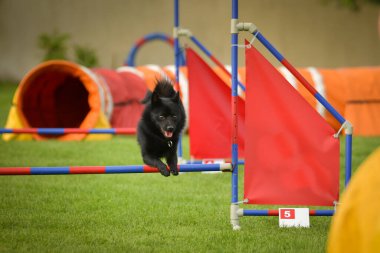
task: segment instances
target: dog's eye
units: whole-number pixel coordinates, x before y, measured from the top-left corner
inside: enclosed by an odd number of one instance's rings
[[[171,116],[175,119],[178,117],[175,115]]]
[[[160,120],[164,120],[166,118],[162,115],[160,115],[159,118]]]

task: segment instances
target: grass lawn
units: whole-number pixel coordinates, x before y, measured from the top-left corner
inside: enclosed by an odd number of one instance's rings
[[[229,221],[230,191],[230,173],[218,174],[186,173],[175,177],[165,178],[158,174],[83,175],[43,176],[12,176],[0,177],[0,252],[324,252],[331,218],[327,217],[311,217],[311,229],[290,229],[278,228],[278,217],[245,217],[241,219],[242,231],[232,231]],[[47,166],[142,164],[135,137],[118,136],[108,141],[70,142],[47,141],[9,142],[0,141],[0,166]],[[380,138],[354,138],[353,159],[353,167],[354,171],[367,155],[380,144]],[[0,83],[0,125],[4,126],[15,87],[5,83]],[[188,137],[184,136],[184,155],[188,157]],[[242,183],[239,184],[241,199],[242,193]],[[241,182],[244,174],[240,173]]]

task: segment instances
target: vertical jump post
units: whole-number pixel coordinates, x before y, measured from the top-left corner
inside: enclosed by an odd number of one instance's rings
[[[179,57],[180,53],[179,40],[178,36],[179,24],[179,0],[174,0],[174,27],[173,31],[174,43],[174,50],[175,70],[176,80],[175,87],[178,91],[179,89],[179,73],[180,61]]]
[[[231,33],[231,78],[232,84],[231,91],[232,133],[232,144],[231,149],[232,171],[231,186],[232,184],[231,195],[230,221],[234,231],[235,230],[240,230],[239,219],[237,212],[239,208],[238,201],[238,135],[238,120],[237,116],[238,92],[237,88],[238,86],[238,46],[237,48],[238,40],[238,31],[237,27],[238,19],[238,0],[232,0]]]
[[[234,230],[240,230],[239,217],[244,216],[278,216],[278,210],[249,210],[239,209],[238,204],[238,174],[236,161],[238,159],[236,138],[238,129],[237,128],[237,105],[236,101],[237,91],[237,67],[238,57],[237,53],[238,45],[238,35],[239,31],[248,31],[254,35],[271,53],[274,57],[282,63],[301,83],[341,124],[341,128],[335,136],[337,139],[341,130],[345,129],[346,138],[345,153],[345,186],[349,183],[351,177],[352,165],[352,138],[353,128],[350,122],[348,121],[336,111],[322,95],[318,93],[298,71],[274,48],[256,28],[252,23],[238,23],[238,0],[232,0],[231,38],[231,56],[232,78],[232,98],[231,102],[232,110],[232,120],[233,124],[232,129],[232,185],[231,216],[231,223]],[[334,210],[310,210],[310,216],[331,216],[334,214]]]
[[[353,128],[351,124],[347,121],[344,123],[348,123],[345,127],[345,136],[346,134],[345,145],[345,186],[347,186],[351,178],[352,172],[352,140]]]
[[[174,49],[175,69],[175,75],[176,77],[175,88],[178,92],[180,90],[179,81],[179,77],[180,57],[179,59],[181,52],[180,53],[179,40],[178,32],[179,28],[179,0],[174,0],[174,27],[173,31],[174,43]],[[180,163],[183,159],[182,138],[182,134],[179,139],[178,146],[178,153],[177,151]]]

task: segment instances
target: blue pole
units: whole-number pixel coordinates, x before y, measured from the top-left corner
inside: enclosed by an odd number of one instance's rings
[[[179,43],[178,34],[177,32],[179,28],[179,0],[174,0],[174,27],[175,31],[174,34],[174,38],[175,56],[174,54],[175,62],[175,67],[176,81],[178,85],[179,83],[179,56],[178,58],[180,50],[179,49]]]
[[[315,210],[315,212],[314,216],[333,216],[335,212],[334,210]]]
[[[347,134],[346,132],[346,136],[345,159],[345,185],[346,187],[351,178],[352,168],[352,134]]]
[[[212,55],[212,53],[198,40],[195,36],[191,36],[190,38],[195,45],[200,49],[201,49],[203,53],[204,53],[209,57],[213,56]]]
[[[179,42],[178,36],[179,22],[179,0],[174,0],[174,31],[175,29],[174,36],[174,49],[175,56],[174,54],[175,62],[175,68],[176,82],[176,86],[177,84],[179,89],[179,71],[180,61],[179,57],[180,53]],[[178,146],[178,156],[181,160],[183,156],[182,141],[182,134],[179,139]]]
[[[244,210],[243,212],[243,216],[269,216],[269,211],[267,210]]]
[[[238,203],[238,154],[237,131],[237,100],[238,94],[237,90],[238,82],[238,76],[237,72],[238,68],[238,47],[236,46],[238,43],[238,32],[232,32],[231,35],[231,65],[232,71],[231,69],[232,79],[232,104],[231,102],[232,110],[232,145],[231,149],[232,155],[232,166],[233,170],[232,175],[232,194],[231,203]],[[232,0],[232,20],[238,20],[238,0]]]

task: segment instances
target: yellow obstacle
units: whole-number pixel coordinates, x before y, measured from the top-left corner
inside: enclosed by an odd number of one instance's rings
[[[380,147],[378,147],[361,165],[349,184],[341,199],[341,203],[338,207],[336,214],[333,218],[328,241],[327,252],[331,253],[350,252],[380,252]]]

